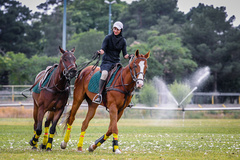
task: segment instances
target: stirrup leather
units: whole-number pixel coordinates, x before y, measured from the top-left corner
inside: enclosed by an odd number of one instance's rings
[[[99,94],[95,95],[92,101],[93,102],[97,104],[101,104],[102,100],[102,95],[98,93]],[[99,101],[95,101],[98,99],[101,99]]]

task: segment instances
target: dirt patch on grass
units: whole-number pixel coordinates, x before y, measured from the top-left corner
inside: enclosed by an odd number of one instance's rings
[[[1,107],[0,110],[0,118],[32,118],[33,116],[32,117],[33,113],[33,109],[31,108],[27,109],[23,107]]]

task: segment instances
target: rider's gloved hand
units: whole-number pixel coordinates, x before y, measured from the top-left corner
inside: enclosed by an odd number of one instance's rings
[[[135,56],[131,54],[132,55],[129,55],[128,59],[129,57],[129,60],[133,58]]]

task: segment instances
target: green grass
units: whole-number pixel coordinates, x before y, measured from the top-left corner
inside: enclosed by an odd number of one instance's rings
[[[115,155],[112,151],[112,136],[100,147],[92,153],[88,153],[87,149],[94,141],[105,133],[108,127],[109,119],[93,119],[90,123],[89,127],[85,135],[84,148],[84,152],[80,153],[76,151],[81,125],[82,119],[78,119],[74,122],[71,135],[71,140],[69,141],[67,149],[64,150],[60,149],[60,144],[63,139],[62,130],[59,126],[57,130],[58,134],[54,138],[53,147],[53,151],[49,152],[38,150],[36,151],[31,149],[31,147],[28,143],[33,135],[33,119],[6,119],[0,118],[0,159],[35,160],[70,159],[139,159],[171,159],[175,160],[210,159],[208,160],[217,159],[240,159],[240,120],[225,119],[209,120],[202,119],[194,120],[170,120],[130,119],[121,119],[118,124],[119,132],[119,146],[122,153],[121,155]],[[40,144],[42,140],[42,135],[40,138]]]

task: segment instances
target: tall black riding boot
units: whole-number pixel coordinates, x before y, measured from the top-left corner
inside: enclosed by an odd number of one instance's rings
[[[102,94],[106,80],[104,80],[100,79],[99,84],[99,93],[94,97],[93,102],[99,104],[102,102]]]

